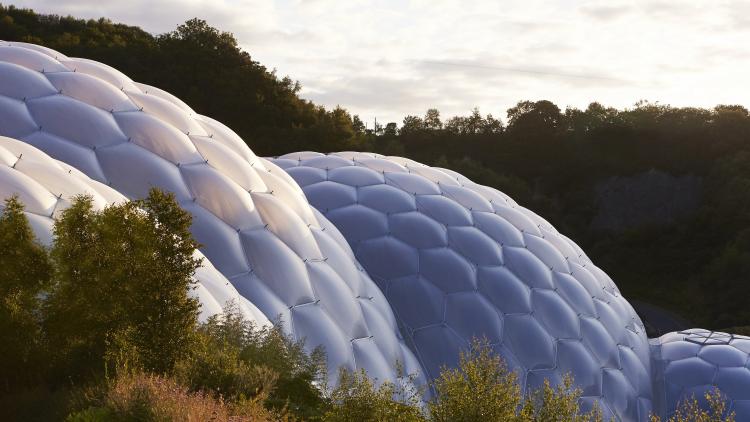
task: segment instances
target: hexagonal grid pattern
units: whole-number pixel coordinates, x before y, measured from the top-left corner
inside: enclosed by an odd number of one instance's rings
[[[29,44],[0,42],[0,135],[12,136],[32,145],[131,198],[143,197],[154,186],[174,193],[180,205],[193,215],[193,233],[211,263],[248,299],[272,320],[280,316],[287,330],[299,339],[305,338],[308,347],[325,346],[330,374],[334,380],[339,367],[362,368],[379,380],[394,380],[396,361],[400,361],[408,372],[420,372],[418,363],[400,337],[392,311],[379,290],[353,258],[351,250],[336,229],[310,207],[298,186],[279,168],[256,156],[234,132],[214,120],[196,113],[183,102],[162,90],[136,83],[111,67],[90,60],[67,57],[47,48]]]
[[[0,136],[0,211],[4,206],[4,201],[16,195],[25,207],[24,212],[38,240],[48,247],[52,242],[54,218],[58,217],[62,211],[69,207],[71,199],[77,195],[89,195],[96,210],[100,210],[108,205],[125,202],[127,198],[105,185],[92,180],[77,170],[48,156],[32,146],[17,140]],[[212,315],[222,312],[222,305],[231,300],[236,303],[240,312],[249,320],[260,326],[270,324],[267,318],[251,303],[239,295],[232,285],[205,259],[203,265],[195,272],[196,289],[190,291],[201,303],[201,320],[205,320]],[[204,256],[196,250],[197,259]]]
[[[487,337],[495,349],[519,372],[526,388],[537,388],[545,378],[557,383],[565,373],[571,373],[583,391],[583,404],[598,402],[608,416],[613,415],[620,420],[643,420],[651,410],[651,393],[649,347],[642,322],[608,276],[591,263],[579,247],[558,232],[546,221],[495,189],[478,185],[452,171],[433,168],[402,158],[350,152],[325,155],[317,153],[294,153],[273,160],[299,183],[311,204],[326,215],[346,237],[360,262],[384,291],[396,314],[404,335],[430,377],[437,376],[441,365],[455,366],[459,353],[474,336]]]
[[[654,382],[654,410],[666,417],[673,415],[678,404],[687,399],[696,398],[706,408],[705,393],[717,388],[728,402],[728,410],[735,412],[737,421],[750,420],[750,337],[700,329],[693,329],[669,334],[651,340],[652,347]]]

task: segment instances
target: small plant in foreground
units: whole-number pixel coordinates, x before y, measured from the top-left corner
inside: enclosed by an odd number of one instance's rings
[[[573,378],[567,375],[560,386],[553,387],[547,380],[542,388],[529,394],[525,401],[515,372],[509,370],[500,356],[493,352],[487,341],[475,339],[471,345],[470,350],[461,354],[459,365],[456,369],[444,369],[433,385],[437,396],[429,404],[431,420],[438,422],[471,421],[564,422],[602,421],[601,412],[596,408],[587,413],[581,412],[578,402],[582,391],[573,388]]]
[[[708,409],[702,408],[698,400],[694,397],[681,401],[673,415],[667,419],[667,422],[735,422],[735,413],[727,410],[726,400],[718,389],[714,389],[705,393],[704,397],[708,404]],[[662,420],[657,416],[651,416],[651,422],[659,422]]]
[[[139,373],[130,374],[122,373],[110,383],[100,405],[90,407],[67,417],[66,422],[133,421],[246,421],[280,421],[282,417],[266,409],[259,401],[251,400],[228,402],[222,398],[202,391],[193,392],[169,377]]]
[[[305,352],[303,341],[294,341],[283,332],[280,325],[272,327],[258,327],[244,318],[235,304],[228,303],[222,314],[213,316],[197,327],[197,341],[188,356],[176,365],[174,372],[177,379],[194,390],[214,391],[228,400],[259,400],[271,409],[288,412],[296,417],[311,419],[321,416],[325,409],[324,393],[315,385],[323,378],[325,357],[321,348],[309,353]]]
[[[428,420],[420,405],[421,394],[412,387],[414,380],[412,376],[401,377],[397,384],[389,382],[384,382],[378,386],[369,378],[364,370],[356,371],[341,370],[337,387],[330,393],[331,408],[323,417],[323,422],[343,422],[355,420],[365,422],[393,421],[398,422],[424,422]]]

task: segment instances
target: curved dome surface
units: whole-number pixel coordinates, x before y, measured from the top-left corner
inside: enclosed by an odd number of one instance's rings
[[[652,340],[654,384],[654,410],[666,417],[673,415],[678,404],[694,397],[706,408],[705,393],[718,389],[727,403],[727,410],[735,412],[736,421],[750,420],[750,337],[717,332],[701,329],[692,329],[674,333],[670,333]]]
[[[89,195],[92,199],[94,208],[101,211],[105,206],[129,201],[125,197],[109,187],[93,180],[77,170],[50,157],[32,146],[17,140],[0,136],[0,202],[0,210],[4,207],[4,200],[16,195],[24,205],[24,212],[38,240],[46,246],[52,245],[54,220],[64,210],[70,206],[72,198],[78,195]],[[249,320],[260,326],[271,324],[267,318],[251,303],[237,293],[236,289],[213,266],[209,261],[204,259],[203,264],[195,273],[196,289],[190,292],[201,301],[200,319],[205,321],[208,317],[222,312],[224,305],[230,301],[235,302],[240,312]],[[202,254],[196,250],[196,257],[203,258]]]
[[[486,337],[511,366],[519,370],[523,386],[536,388],[547,378],[554,382],[569,372],[583,391],[583,404],[598,402],[607,414],[622,420],[645,420],[651,409],[651,393],[649,344],[641,321],[609,277],[594,265],[575,243],[557,232],[549,223],[495,189],[479,185],[450,170],[429,167],[407,159],[360,153],[295,153],[273,160],[299,183],[311,204],[326,215],[343,233],[362,265],[383,290],[397,317],[405,337],[430,377],[435,378],[442,365],[455,366],[461,349],[465,348],[472,337]]]
[[[232,130],[214,120],[196,113],[180,100],[161,90],[134,82],[110,66],[88,60],[68,57],[47,48],[21,43],[0,42],[0,134],[21,140],[74,167],[96,181],[107,184],[129,198],[144,197],[153,186],[174,193],[180,205],[193,215],[193,235],[203,246],[201,250],[225,277],[272,321],[280,317],[286,329],[297,339],[305,338],[307,347],[323,346],[327,354],[329,372],[334,378],[339,367],[366,369],[371,376],[382,380],[395,380],[395,362],[400,361],[408,372],[420,372],[418,363],[401,338],[390,306],[357,261],[340,233],[310,207],[298,185],[274,164],[256,156]]]

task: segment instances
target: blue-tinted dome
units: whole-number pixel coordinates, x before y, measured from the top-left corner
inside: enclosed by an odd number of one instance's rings
[[[750,421],[750,337],[699,329],[693,329],[668,334],[652,340],[654,384],[655,389],[654,402],[655,412],[668,417],[672,415],[680,402],[694,398],[706,407],[705,393],[719,391],[727,403],[728,411],[735,412],[736,421]]]
[[[442,365],[456,366],[460,350],[467,348],[472,337],[487,337],[495,349],[519,372],[526,388],[540,387],[544,379],[558,382],[565,373],[572,374],[583,393],[583,404],[599,403],[608,418],[611,414],[622,420],[645,420],[651,410],[650,359],[648,341],[642,323],[610,278],[590,261],[577,245],[554,229],[549,223],[495,189],[481,186],[452,171],[425,166],[407,159],[359,153],[322,154],[301,153],[284,155],[274,161],[299,183],[311,204],[328,217],[345,236],[358,259],[385,294],[396,315],[406,338],[430,378],[436,377]]]

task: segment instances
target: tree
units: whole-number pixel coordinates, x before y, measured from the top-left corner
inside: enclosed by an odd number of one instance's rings
[[[398,130],[397,123],[393,122],[390,122],[386,124],[386,125],[383,132],[383,135],[389,137],[396,137],[398,134]]]
[[[562,115],[559,108],[550,101],[543,100],[535,102],[527,101],[522,101],[507,111],[508,125],[508,130],[531,134],[534,136],[551,136],[559,129],[562,121]]]
[[[466,119],[466,132],[472,134],[476,134],[480,132],[484,126],[485,122],[478,108],[476,106],[472,111],[471,115]]]
[[[409,115],[403,118],[402,127],[400,131],[401,135],[406,135],[418,133],[426,128],[425,127],[423,120],[417,116]]]
[[[49,286],[52,269],[46,250],[37,242],[17,197],[12,197],[6,200],[0,218],[0,339],[0,384],[0,388],[10,392],[39,381],[44,366],[42,334],[39,317],[40,309],[40,295]]]
[[[426,129],[431,130],[438,130],[442,129],[443,125],[440,118],[440,113],[436,108],[431,108],[426,111],[424,118],[424,125]]]
[[[461,116],[454,116],[447,120],[444,126],[445,130],[454,135],[459,135],[467,133],[467,125],[466,118]]]
[[[365,131],[366,127],[364,123],[360,118],[358,115],[354,115],[352,119],[352,125],[353,129],[356,134],[363,134]]]
[[[57,370],[65,374],[86,378],[99,374],[105,370],[105,365],[125,362],[156,372],[167,372],[188,352],[194,339],[194,328],[197,321],[198,301],[188,294],[194,283],[192,276],[201,262],[192,256],[197,245],[190,234],[191,217],[179,207],[173,196],[153,189],[146,199],[108,207],[101,211],[94,211],[90,197],[76,197],[54,226],[55,241],[51,254],[55,270],[54,281],[45,304],[45,329],[57,358]]]
[[[497,134],[501,133],[504,127],[502,121],[499,119],[494,118],[491,114],[488,114],[484,120],[484,123],[480,131],[484,134]]]

